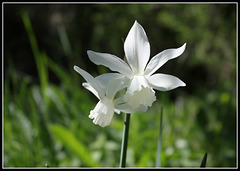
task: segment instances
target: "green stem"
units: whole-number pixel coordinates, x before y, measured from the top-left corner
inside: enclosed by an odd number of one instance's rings
[[[126,113],[125,115],[124,126],[122,140],[121,154],[120,159],[120,167],[125,167],[126,165],[127,148],[128,142],[129,127],[130,123],[130,117],[131,115]]]

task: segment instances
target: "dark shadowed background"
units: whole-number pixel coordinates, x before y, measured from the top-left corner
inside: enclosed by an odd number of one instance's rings
[[[3,84],[4,88],[3,133],[3,167],[118,167],[119,163],[124,114],[114,114],[113,120],[110,125],[104,128],[94,125],[88,117],[89,113],[95,106],[98,99],[80,85],[85,80],[72,69],[76,64],[94,76],[111,71],[108,69],[91,63],[87,55],[87,50],[109,53],[124,58],[123,42],[136,19],[145,30],[149,40],[151,49],[151,57],[166,49],[179,47],[187,43],[186,51],[179,57],[166,63],[158,72],[175,75],[188,85],[168,92],[157,92],[158,99],[148,111],[132,114],[131,120],[127,161],[127,167],[155,167],[156,162],[158,134],[160,121],[160,107],[163,107],[163,125],[161,159],[161,167],[199,167],[204,154],[208,152],[207,167],[237,167],[236,138],[237,134],[236,127],[237,122],[236,111],[236,71],[237,67],[236,46],[236,16],[237,4],[231,3],[217,4],[75,4],[12,4],[4,3],[3,8],[3,34],[4,42],[3,47],[4,77]]]

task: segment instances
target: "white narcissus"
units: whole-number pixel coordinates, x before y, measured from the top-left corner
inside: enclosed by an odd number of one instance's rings
[[[103,74],[95,78],[93,77],[88,73],[77,66],[74,66],[74,70],[78,72],[87,82],[82,84],[84,85],[83,86],[94,94],[99,100],[99,101],[93,110],[90,111],[89,119],[93,119],[93,123],[102,127],[109,125],[112,119],[114,112],[118,113],[119,115],[120,111],[121,111],[129,113],[136,112],[131,109],[129,105],[125,104],[124,103],[120,98],[116,99],[114,99],[115,96],[118,91],[126,87],[126,83],[125,79],[123,75],[117,73],[113,73]]]
[[[133,25],[128,34],[124,43],[124,49],[127,61],[127,63],[118,57],[110,54],[104,53],[100,53],[94,52],[90,50],[87,53],[91,61],[98,65],[103,65],[109,68],[113,71],[116,71],[125,76],[128,80],[127,91],[122,100],[127,103],[134,110],[142,109],[142,110],[146,111],[148,107],[152,106],[152,103],[156,100],[155,93],[154,89],[162,91],[166,91],[174,89],[180,86],[185,86],[185,83],[178,78],[174,76],[165,74],[152,74],[156,71],[164,64],[169,60],[175,58],[179,56],[185,51],[186,43],[182,46],[176,49],[168,49],[161,52],[154,56],[148,64],[150,53],[150,46],[145,32],[142,26],[136,21]]]

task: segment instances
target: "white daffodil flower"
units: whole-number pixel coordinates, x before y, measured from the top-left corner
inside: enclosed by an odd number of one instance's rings
[[[113,73],[103,74],[95,78],[93,77],[88,73],[77,66],[74,66],[74,70],[78,72],[87,82],[88,83],[83,83],[83,86],[94,94],[99,100],[99,101],[93,110],[90,111],[89,119],[93,119],[93,123],[102,127],[108,126],[110,123],[112,119],[114,112],[118,113],[119,115],[120,111],[131,113],[136,111],[132,110],[130,106],[126,104],[124,104],[124,101],[119,98],[115,100],[114,98],[117,92],[122,89],[126,87],[126,83],[125,78],[123,75],[117,73]]]
[[[128,34],[124,43],[124,49],[126,57],[127,63],[118,57],[110,54],[104,53],[99,53],[91,51],[92,50],[87,51],[89,57],[91,61],[98,65],[103,65],[109,68],[113,71],[117,71],[129,79],[129,84],[127,88],[127,92],[123,98],[124,101],[134,109],[140,109],[147,110],[148,106],[152,106],[152,104],[156,99],[155,93],[154,89],[162,91],[166,91],[174,89],[180,86],[185,86],[185,83],[178,78],[174,76],[165,74],[152,74],[156,71],[164,64],[169,60],[175,58],[179,56],[185,51],[186,43],[182,46],[176,49],[168,49],[161,52],[154,56],[148,64],[150,53],[150,45],[146,34],[142,26],[136,21],[133,25]]]

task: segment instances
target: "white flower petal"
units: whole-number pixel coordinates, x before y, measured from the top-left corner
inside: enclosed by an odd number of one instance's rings
[[[140,107],[133,109],[130,105],[125,102],[123,96],[120,97],[115,99],[114,98],[113,104],[114,102],[115,110],[116,110],[126,113],[133,113],[137,112],[141,110],[145,112],[147,111],[148,107],[143,105],[140,105]]]
[[[96,81],[97,81],[101,88],[105,93],[106,97],[110,98],[108,99],[113,99],[116,93],[120,90],[126,87],[128,83],[128,79],[123,75],[116,73],[106,73],[108,74],[103,74],[97,77],[96,76]]]
[[[88,83],[83,83],[82,85],[88,90],[91,91],[100,101],[100,98],[97,91]]]
[[[166,74],[155,74],[151,76],[148,79],[148,80],[150,84],[154,89],[162,91],[166,91],[174,89],[180,86],[186,86],[186,84],[178,78],[174,76]]]
[[[137,108],[133,109],[131,106],[126,103],[122,104],[115,106],[115,108],[125,113],[135,113],[141,110],[144,112],[146,112],[148,108],[148,106],[141,105]]]
[[[128,77],[131,77],[132,73],[132,71],[128,64],[123,61],[123,60],[116,56],[110,54],[104,53],[99,53],[89,50],[88,49],[87,53],[89,57],[90,60],[97,65],[102,65],[107,67],[113,71],[116,71]]]
[[[149,59],[150,55],[150,47],[148,39],[146,34],[142,26],[136,21],[135,21],[134,25],[133,25],[128,34],[124,43],[124,49],[127,60],[132,69],[135,75],[136,74],[143,74],[145,67]]]
[[[123,86],[121,85],[124,85],[124,78],[120,79],[114,79],[110,80],[107,86],[106,96],[111,99],[113,99],[116,93],[121,89],[123,89]]]
[[[132,92],[136,91],[140,91],[142,88],[143,87],[149,87],[149,85],[147,79],[143,76],[136,76],[138,75],[135,76],[131,79],[130,84],[127,89],[127,91]]]
[[[95,110],[90,111],[90,113],[89,118],[92,119],[94,124],[99,125],[102,127],[108,126],[110,123],[112,119],[114,112],[114,110],[113,101],[106,98],[104,98],[99,101],[94,109]]]
[[[121,111],[115,108],[114,111],[115,112],[118,114],[122,113],[121,112]]]
[[[127,91],[123,98],[126,103],[130,105],[133,109],[140,108],[138,107],[142,105],[147,106],[152,106],[152,104],[156,99],[155,93],[153,89],[149,86],[147,79],[143,76],[134,76],[130,83],[130,84],[127,89]]]
[[[93,77],[88,73],[77,66],[74,66],[74,70],[78,72],[79,74],[83,76],[83,77],[92,87],[93,88],[97,91],[98,95],[98,97],[103,97],[104,95],[104,93],[98,85],[95,80],[94,77]]]
[[[184,51],[186,47],[186,42],[184,45],[179,48],[175,49],[168,49],[161,52],[152,58],[148,64],[144,72],[144,75],[148,75],[149,76],[151,75],[156,71],[169,60],[172,59],[173,59],[181,55]]]
[[[153,102],[156,100],[155,92],[152,88],[148,87],[142,87],[142,89],[140,91],[128,92],[124,95],[124,101],[128,104],[134,109],[138,108],[142,105],[151,107]]]
[[[125,113],[134,113],[140,110],[136,109],[134,109],[129,105],[127,103],[123,103],[125,104],[122,104],[115,106],[115,108]]]

